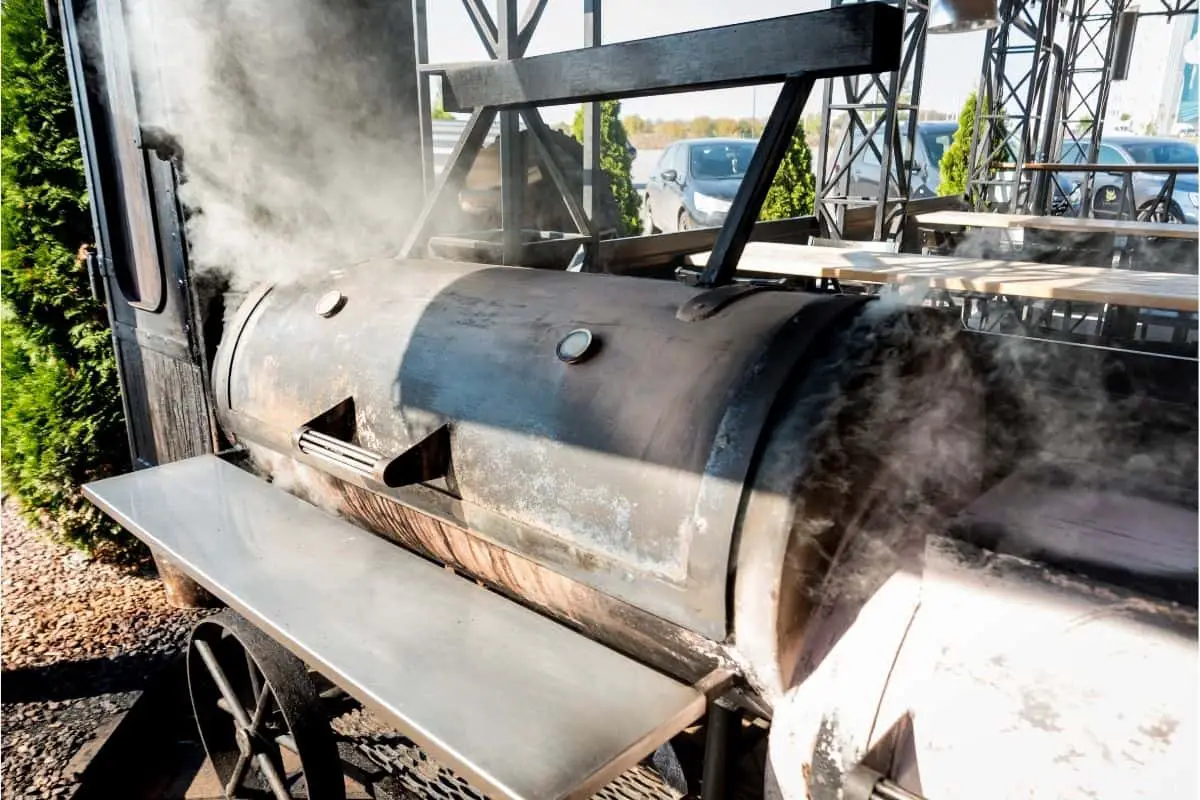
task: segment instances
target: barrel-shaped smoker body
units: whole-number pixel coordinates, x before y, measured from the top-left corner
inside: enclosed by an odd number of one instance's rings
[[[427,487],[400,487],[395,493],[409,502],[436,504],[457,524],[703,636],[719,640],[725,635],[724,594],[734,519],[753,444],[719,437],[757,435],[766,422],[772,383],[777,388],[824,324],[852,315],[861,304],[787,293],[765,293],[733,303],[711,319],[684,323],[675,314],[697,291],[668,283],[433,262],[383,263],[357,266],[322,281],[276,287],[251,299],[238,329],[226,338],[217,376],[219,401],[234,433],[287,454],[299,456],[291,437],[308,421],[352,397],[355,445],[387,457],[401,454],[448,425],[451,474]],[[560,360],[556,347],[569,333],[582,329],[591,333],[593,354],[576,364]],[[315,310],[322,296],[339,291],[344,307],[327,317]],[[788,328],[787,342],[775,341]]]
[[[275,453],[261,458],[279,481],[304,476],[309,498],[587,628],[600,624],[602,638],[635,638],[634,652],[667,648],[700,669],[714,664],[708,645],[730,639],[730,594],[744,501],[759,483],[759,494],[791,496],[817,462],[798,440],[796,458],[770,476],[754,476],[757,454],[782,416],[803,412],[802,430],[816,429],[845,399],[834,387],[856,381],[864,409],[876,403],[860,372],[895,349],[876,335],[857,369],[839,346],[871,316],[866,298],[769,291],[730,295],[659,281],[440,262],[382,262],[356,265],[304,283],[264,287],[251,294],[222,342],[213,383],[225,427],[239,440]],[[440,435],[449,460],[439,474],[388,479],[368,466],[429,447]],[[795,515],[789,511],[757,524],[755,540],[773,542],[765,567],[773,586],[784,571]],[[560,358],[559,343],[579,329],[591,334],[591,349],[580,358]],[[320,417],[340,405],[354,420],[322,434]],[[333,462],[311,451],[313,431],[335,453]],[[960,410],[977,429],[982,415],[964,403]],[[804,588],[763,589],[784,605],[795,605],[777,595]],[[775,653],[775,621],[762,622]],[[822,388],[797,388],[824,375]],[[969,383],[969,370],[962,364],[955,374]],[[906,436],[901,425],[884,435]]]
[[[889,758],[914,790],[913,757],[927,788],[959,786],[963,775],[954,743],[998,725],[1023,747],[1044,734],[1054,746],[1108,768],[1106,696],[1124,697],[1124,677],[1086,664],[1109,659],[1118,635],[1153,646],[1163,686],[1194,670],[1195,610],[1129,592],[1086,589],[1067,611],[1033,598],[1027,565],[994,578],[987,557],[946,579],[928,542],[981,493],[993,459],[980,357],[953,317],[882,301],[734,288],[713,292],[669,282],[442,262],[392,261],[353,265],[302,283],[265,286],[251,292],[222,339],[213,383],[222,424],[276,483],[677,677],[692,682],[719,665],[744,675],[761,708],[775,711],[771,750],[783,797],[839,797],[841,779],[861,761],[888,773]],[[1195,742],[1195,715],[1181,716],[1178,736],[1162,734],[1164,693],[1147,691],[1123,700],[1123,713],[1150,732],[1139,747],[1159,748],[1150,779],[1178,770]],[[1066,669],[1038,660],[1045,647],[1022,633],[1078,624],[1097,626]],[[1050,760],[1041,776],[1012,775],[994,797],[1033,786],[1089,788],[1094,782],[1072,778],[1070,762]],[[980,705],[980,720],[948,712],[934,684],[919,679],[928,660],[960,677],[958,706]],[[988,671],[1019,659],[1023,669],[997,684]],[[1088,681],[1075,681],[1068,670],[1086,668]],[[1050,682],[1061,687],[1058,698],[1043,697]],[[1036,584],[1065,580],[1046,571]]]

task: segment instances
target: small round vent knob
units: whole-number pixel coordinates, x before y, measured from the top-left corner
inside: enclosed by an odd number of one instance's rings
[[[575,364],[585,360],[593,355],[598,348],[599,340],[588,330],[583,328],[570,331],[558,344],[556,350],[557,357],[562,361],[569,364]]]
[[[322,296],[317,302],[315,310],[318,315],[328,318],[339,312],[344,305],[346,298],[339,290],[331,290]]]

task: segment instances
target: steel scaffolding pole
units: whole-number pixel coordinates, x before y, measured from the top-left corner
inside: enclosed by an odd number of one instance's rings
[[[908,165],[913,157],[920,102],[928,6],[919,0],[898,0],[888,3],[905,10],[901,66],[896,72],[825,80],[817,167],[816,216],[831,238],[843,238],[845,210],[848,206],[875,206],[873,239],[878,241],[900,235],[909,194],[911,173]],[[869,160],[878,163],[878,178],[872,194],[856,193],[853,178]],[[835,8],[859,0],[832,0]]]
[[[1039,0],[1001,0],[999,24],[987,32],[968,169],[966,194],[975,209],[981,211],[1002,211],[1029,208],[1031,181],[1040,173],[1026,172],[1022,166],[1031,160],[1043,160],[1049,156],[1054,122],[1057,92],[1051,88],[1057,84],[1050,70],[1058,11],[1056,3]]]
[[[1070,4],[1067,38],[1059,87],[1061,101],[1058,133],[1050,153],[1050,160],[1059,160],[1064,153],[1083,152],[1088,163],[1095,163],[1098,155],[1113,74],[1117,21],[1126,6],[1126,0],[1068,0]],[[1081,208],[1089,215],[1093,173],[1087,173],[1081,187]],[[1049,181],[1049,190],[1061,200],[1065,200],[1057,183]],[[1043,196],[1035,209],[1041,214],[1050,210]]]

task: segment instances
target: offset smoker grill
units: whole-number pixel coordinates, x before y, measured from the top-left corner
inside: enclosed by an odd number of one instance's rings
[[[957,796],[976,780],[969,765],[1000,747],[1030,748],[1050,726],[1090,765],[1083,788],[1123,773],[1094,738],[1115,712],[1131,732],[1168,724],[1182,675],[1194,664],[1192,612],[1151,596],[1099,588],[1050,567],[992,559],[936,534],[983,492],[987,421],[981,362],[955,321],[934,310],[894,306],[862,297],[697,289],[665,282],[438,262],[384,262],[356,266],[312,282],[264,287],[249,296],[221,344],[213,383],[225,431],[250,451],[256,471],[309,501],[298,500],[228,462],[207,456],[93,484],[88,495],[163,555],[489,794],[508,797],[588,796],[701,717],[713,696],[743,686],[732,707],[775,718],[783,762],[804,767],[777,779],[792,793],[815,780],[858,787],[863,769],[898,779],[917,766],[929,794]],[[1090,569],[1121,564],[1136,575],[1194,582],[1195,562],[1184,564],[1196,514],[1180,510],[1151,535],[1131,532],[1163,555],[1143,561],[1113,555],[1100,529],[1089,532],[1097,552],[1009,528],[1044,560]],[[1118,671],[1094,674],[1088,663],[1116,664],[1156,678],[1130,687]],[[963,726],[958,704],[976,704],[988,724]],[[1181,768],[1175,744],[1154,753],[1161,769]],[[1101,710],[1085,699],[1112,693]],[[1027,778],[995,783],[1006,792]],[[1038,659],[1054,651],[1053,672]]]
[[[1085,796],[1139,797],[1165,784],[1186,791],[1197,736],[1188,692],[1195,669],[1195,508],[1122,502],[1143,523],[1115,526],[1116,511],[1074,526],[1070,546],[1034,525],[1061,524],[1065,512],[1019,482],[989,486],[1013,467],[996,412],[996,360],[942,313],[861,295],[817,295],[732,280],[738,259],[815,77],[894,70],[899,57],[900,10],[866,5],[535,58],[439,67],[448,99],[474,110],[465,134],[396,259],[330,266],[325,275],[257,286],[230,312],[200,321],[220,330],[205,396],[228,452],[154,450],[158,466],[86,486],[88,496],[171,565],[236,610],[197,627],[189,654],[190,689],[205,745],[231,796],[253,775],[256,791],[288,796],[287,774],[301,774],[308,797],[338,797],[340,775],[312,671],[337,684],[486,794],[511,798],[588,797],[655,752],[655,764],[700,763],[685,781],[711,799],[733,791],[739,747],[770,758],[751,788],[794,798]],[[520,110],[537,138],[536,104],[772,81],[785,83],[724,229],[701,244],[712,252],[695,284],[430,260],[440,218],[498,110]],[[1033,523],[1000,520],[1000,533],[947,532],[1014,489],[1036,509]],[[507,263],[522,263],[521,233],[510,223],[489,238]],[[144,406],[156,424],[194,411],[171,393]],[[703,730],[703,755],[685,759],[684,730]],[[502,218],[512,224],[520,197],[504,179]],[[142,349],[144,375],[174,377]],[[173,441],[154,425],[134,445]],[[1158,548],[1154,558],[1131,558],[1129,542]],[[501,174],[510,175],[514,151],[500,148]],[[133,317],[140,343],[155,316]],[[1196,471],[1193,451],[1182,453],[1183,473]]]

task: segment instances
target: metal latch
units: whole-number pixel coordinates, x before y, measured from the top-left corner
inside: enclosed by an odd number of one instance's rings
[[[92,298],[98,303],[105,303],[104,272],[100,258],[95,247],[90,246],[86,248],[85,267],[87,274]]]

